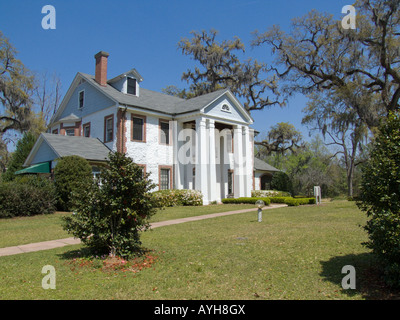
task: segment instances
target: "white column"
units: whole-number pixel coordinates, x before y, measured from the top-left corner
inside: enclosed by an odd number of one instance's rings
[[[182,138],[184,141],[182,142],[182,148],[179,152],[180,161],[182,166],[183,184],[184,188],[189,189],[195,189],[195,186],[193,184],[193,169],[195,161],[194,154],[195,154],[194,149],[196,146],[195,137],[194,130],[191,123],[184,123],[183,126]],[[189,136],[189,144],[188,146],[186,141]],[[189,154],[188,153],[186,147],[190,147]]]
[[[209,153],[209,163],[208,186],[209,196],[208,198],[209,202],[214,201],[221,201],[220,196],[220,192],[217,192],[216,159],[216,148],[215,122],[213,119],[208,121]]]
[[[202,118],[198,118],[200,119],[196,119],[196,144],[197,148],[196,153],[196,162],[195,183],[196,185],[195,189],[201,191],[203,196],[203,203],[204,205],[208,204],[208,199],[207,176],[207,162],[208,158],[207,151],[206,126],[206,121]]]
[[[182,127],[181,123],[180,125],[175,119],[174,121],[170,121],[170,124],[172,124],[172,133],[173,155],[173,159],[174,171],[173,169],[174,177],[174,188],[177,189],[183,189],[182,181],[181,178],[182,174],[181,170],[181,166],[178,155],[178,151],[180,146],[181,146],[181,142],[178,141],[178,134]]]
[[[249,144],[250,152],[249,156],[251,157],[250,168],[249,170],[250,176],[251,190],[255,189],[256,186],[255,181],[254,161],[254,129],[249,128]]]
[[[244,196],[244,180],[243,155],[242,126],[237,124],[234,129],[234,138],[233,136],[234,142],[234,197],[236,198]]]
[[[244,149],[245,153],[244,162],[244,179],[245,185],[244,196],[247,197],[251,197],[252,183],[252,162],[253,164],[252,156],[252,152],[251,148],[252,146],[250,138],[251,138],[250,130],[248,126],[243,126],[244,133],[243,137],[244,141]]]

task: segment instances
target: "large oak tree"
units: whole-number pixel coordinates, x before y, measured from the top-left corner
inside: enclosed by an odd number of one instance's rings
[[[16,58],[17,53],[16,50],[5,36],[0,31],[0,133],[2,134],[10,130],[24,131],[29,129],[31,114],[32,116],[32,102],[31,95],[34,85],[34,77],[24,66],[21,61]]]
[[[184,72],[182,77],[190,86],[188,91],[184,90],[180,90],[175,87],[167,87],[164,92],[185,98],[189,98],[209,93],[224,88],[228,88],[238,97],[244,100],[244,106],[248,111],[255,110],[261,110],[267,107],[275,105],[283,106],[285,102],[280,96],[278,89],[277,77],[267,65],[251,58],[244,59],[238,56],[245,54],[245,47],[242,41],[236,37],[232,40],[226,40],[219,42],[216,38],[218,33],[215,29],[208,32],[204,31],[200,32],[192,31],[192,39],[184,38],[178,43],[178,47],[184,55],[190,56],[197,64],[197,66]]]
[[[350,107],[354,108],[359,117],[372,129],[378,126],[380,117],[388,115],[392,111],[399,108],[400,90],[400,60],[399,56],[400,38],[400,3],[396,0],[358,0],[355,4],[357,11],[357,30],[343,29],[340,21],[336,20],[330,15],[313,11],[301,18],[293,19],[291,32],[283,32],[279,26],[274,26],[265,32],[255,32],[253,46],[269,45],[276,57],[276,71],[280,78],[286,81],[285,92],[289,94],[296,92],[308,94],[316,90],[335,91],[354,93],[353,99],[358,99],[357,92],[363,92],[374,99],[364,99],[363,103],[352,104]],[[355,86],[360,89],[354,91]]]

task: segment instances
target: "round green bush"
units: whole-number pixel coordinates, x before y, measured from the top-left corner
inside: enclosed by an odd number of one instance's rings
[[[55,181],[55,185],[58,196],[57,206],[60,211],[72,211],[74,206],[74,201],[75,195],[82,193],[93,181],[92,168],[87,160],[78,156],[66,156],[59,160],[54,170]]]

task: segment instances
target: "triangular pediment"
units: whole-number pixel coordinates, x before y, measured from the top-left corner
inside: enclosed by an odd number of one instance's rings
[[[201,110],[207,115],[234,121],[253,123],[253,121],[251,117],[238,100],[234,96],[230,91],[227,91],[221,95],[206,106]]]

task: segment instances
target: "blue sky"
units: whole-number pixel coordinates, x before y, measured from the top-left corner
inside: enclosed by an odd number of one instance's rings
[[[159,91],[168,85],[175,85],[182,88],[188,85],[181,81],[181,73],[194,66],[194,62],[177,49],[177,44],[182,37],[190,37],[190,31],[197,31],[215,29],[219,31],[218,40],[231,39],[236,35],[243,41],[246,47],[245,57],[252,57],[262,61],[270,61],[270,53],[267,48],[251,49],[250,44],[253,30],[264,31],[276,23],[286,30],[292,19],[304,15],[313,9],[330,13],[339,18],[343,16],[341,12],[344,5],[352,4],[353,0],[257,0],[145,0],[117,0],[113,1],[95,0],[78,1],[74,0],[43,1],[39,0],[1,0],[0,5],[0,29],[18,51],[18,58],[30,69],[38,72],[57,73],[62,83],[62,93],[65,93],[77,72],[94,74],[95,63],[94,54],[101,50],[109,52],[108,69],[108,77],[111,78],[135,67],[145,79],[141,84],[144,88]],[[290,122],[308,139],[308,128],[301,126],[302,110],[307,102],[304,97],[297,95],[284,108],[274,107],[260,111],[253,111],[252,115],[255,120],[253,128],[265,134],[271,126],[279,122]],[[45,15],[41,13],[43,5],[52,4],[56,10],[56,30],[44,30],[41,25],[42,19]]]

